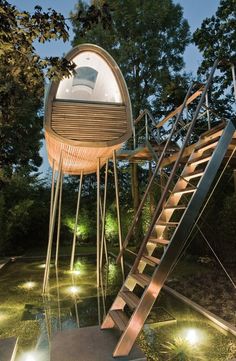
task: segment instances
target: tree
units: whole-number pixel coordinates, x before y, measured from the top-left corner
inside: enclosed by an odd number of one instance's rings
[[[0,3],[0,142],[1,146],[0,153],[0,169],[10,175],[14,171],[22,167],[29,172],[36,169],[41,164],[41,158],[39,157],[40,141],[42,134],[42,116],[38,115],[42,105],[42,100],[44,88],[44,75],[43,71],[46,71],[46,75],[51,79],[69,75],[75,66],[65,59],[52,58],[41,59],[34,49],[34,41],[44,42],[59,39],[68,40],[67,26],[63,15],[57,13],[50,8],[47,13],[43,12],[41,7],[37,6],[34,13],[30,14],[25,11],[21,12],[5,0],[1,0]]]
[[[119,1],[109,0],[109,6],[111,13],[111,25],[104,31],[102,23],[96,24],[84,34],[81,25],[72,13],[72,21],[75,34],[73,45],[89,42],[102,46],[112,55],[119,65],[127,83],[131,98],[134,118],[138,116],[141,109],[149,108],[156,115],[162,115],[163,110],[168,111],[182,102],[186,86],[185,78],[181,72],[184,66],[183,55],[186,46],[189,42],[189,25],[183,17],[183,12],[180,4],[174,4],[172,0],[151,0],[147,1],[137,0],[123,0]],[[132,189],[134,208],[135,213],[140,202],[140,194],[138,184],[138,167],[135,163],[132,167]],[[80,14],[87,13],[88,5],[83,1],[79,1],[78,10]],[[141,226],[136,234],[140,239]]]
[[[37,6],[33,14],[18,11],[16,7],[4,0],[0,0],[0,213],[1,217],[0,228],[0,248],[9,251],[11,247],[18,250],[30,240],[33,227],[39,237],[44,238],[40,230],[48,228],[48,214],[45,209],[47,197],[36,198],[42,192],[43,186],[38,186],[36,177],[32,175],[32,171],[36,171],[41,162],[39,151],[41,146],[42,130],[42,102],[44,87],[44,71],[50,79],[59,78],[63,76],[68,76],[75,66],[65,59],[53,58],[41,59],[34,49],[34,41],[44,42],[59,39],[68,40],[67,26],[64,17],[51,9],[44,13],[41,8]],[[33,235],[35,241],[37,236]]]
[[[235,0],[221,0],[215,15],[205,19],[202,23],[200,28],[196,30],[193,36],[193,40],[202,54],[203,59],[198,71],[200,77],[210,69],[217,57],[220,61],[209,95],[210,103],[210,108],[214,110],[214,119],[217,113],[220,119],[235,119],[235,100],[233,94],[233,85],[231,69],[232,64],[236,65],[236,34],[235,30],[236,24],[236,4]],[[235,221],[235,197],[233,194],[233,179],[231,176],[231,185],[226,177],[229,171],[232,176],[232,170],[227,169],[224,178],[213,197],[211,209],[207,215],[207,220],[206,225],[203,229],[212,246],[223,261],[228,262],[232,262],[232,249],[234,243]],[[221,242],[216,242],[215,234],[217,234]],[[220,192],[220,188],[228,192],[224,194]],[[232,163],[228,165],[234,167]],[[217,231],[214,234],[213,230]]]
[[[236,21],[236,5],[235,0],[221,0],[215,15],[203,21],[201,27],[196,30],[193,35],[193,41],[196,45],[202,54],[203,60],[199,68],[198,72],[200,76],[208,72],[217,57],[220,61],[218,71],[214,79],[214,83],[210,95],[213,106],[221,116],[231,117],[233,113],[232,110],[232,105],[234,101],[233,95],[233,86],[231,69],[230,65],[232,64],[236,65],[236,35],[235,31]]]
[[[187,22],[183,17],[183,12],[181,6],[173,4],[172,0],[165,0],[157,1],[153,0],[146,2],[138,0],[119,1],[109,0],[112,17],[111,27],[105,31],[101,23],[95,24],[93,28],[89,30],[83,36],[81,25],[75,18],[75,14],[72,14],[72,23],[75,34],[73,45],[88,42],[94,43],[103,47],[114,57],[121,69],[127,83],[131,97],[133,107],[134,117],[138,116],[140,109],[147,107],[151,108],[154,113],[160,114],[161,106],[163,100],[167,101],[166,89],[168,86],[168,97],[174,94],[177,87],[181,88],[181,81],[180,72],[183,68],[183,53],[189,41],[189,26]],[[78,6],[79,13],[87,12],[88,6],[84,1],[79,1]],[[172,98],[168,99],[167,105],[172,106],[179,103],[179,95],[178,93]]]

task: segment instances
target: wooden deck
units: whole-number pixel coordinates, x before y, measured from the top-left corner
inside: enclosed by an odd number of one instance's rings
[[[138,146],[135,150],[119,150],[117,153],[117,159],[122,160],[127,160],[131,162],[132,163],[137,163],[143,161],[148,161],[153,160],[153,155],[145,144]],[[178,151],[174,151],[172,148],[172,151],[164,158],[162,163],[162,167],[165,167],[172,164],[176,161],[178,155]],[[186,159],[189,157],[193,150],[195,146],[195,144],[191,144],[190,146],[186,147],[182,158],[182,162],[185,163]],[[236,132],[234,136],[234,137],[228,149],[228,151],[226,155],[225,160],[229,157],[232,151],[236,146]],[[160,153],[161,149],[160,149],[161,148],[157,145],[153,148],[158,158]],[[236,151],[232,159],[231,164],[236,165]]]

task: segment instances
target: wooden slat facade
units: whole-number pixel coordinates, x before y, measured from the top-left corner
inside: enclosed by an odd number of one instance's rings
[[[53,101],[51,126],[55,133],[65,138],[77,141],[92,141],[96,140],[103,141],[109,141],[116,140],[123,136],[127,132],[126,107],[123,105],[119,105],[89,104],[78,102],[73,103],[60,101]]]

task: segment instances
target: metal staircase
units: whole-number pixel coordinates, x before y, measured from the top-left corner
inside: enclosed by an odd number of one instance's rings
[[[217,62],[216,62],[209,77],[184,141],[155,211],[148,231],[141,246],[133,266],[102,324],[101,329],[117,327],[121,332],[120,338],[114,350],[113,355],[115,357],[128,355],[135,341],[138,336],[151,309],[158,296],[161,289],[173,266],[184,248],[187,237],[192,228],[218,170],[230,144],[235,131],[235,126],[233,122],[223,123],[213,129],[202,134],[189,156],[181,173],[177,175],[184,150],[189,140],[197,118],[200,107],[211,81]],[[172,191],[171,186],[176,175],[177,180]]]

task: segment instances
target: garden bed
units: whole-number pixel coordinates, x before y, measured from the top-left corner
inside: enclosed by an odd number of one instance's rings
[[[195,260],[181,262],[172,273],[167,282],[167,285],[179,292],[191,300],[197,303],[211,312],[217,315],[234,326],[236,326],[236,312],[235,308],[236,302],[236,290],[221,268],[213,262],[209,262],[209,264],[202,264]],[[232,266],[227,268],[233,280],[236,278],[236,269]]]

